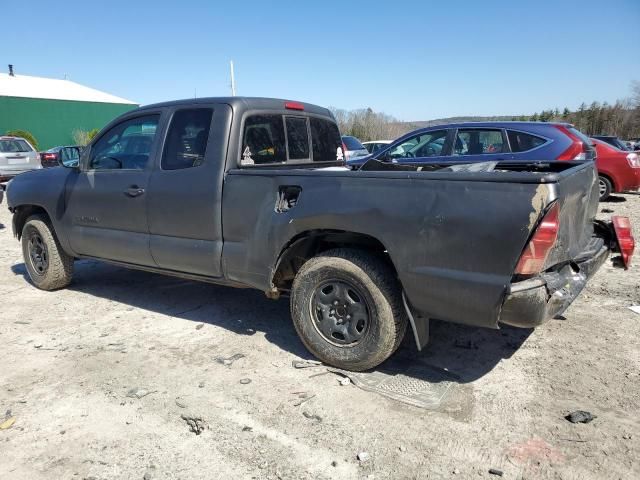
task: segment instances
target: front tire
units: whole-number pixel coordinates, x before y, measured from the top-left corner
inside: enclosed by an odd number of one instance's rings
[[[74,259],[65,253],[61,247],[49,222],[44,216],[35,215],[28,218],[23,228],[21,238],[24,262],[31,281],[39,289],[50,291],[66,287],[72,281]]]
[[[611,181],[607,178],[603,176],[599,176],[598,181],[599,179],[599,200],[601,201],[605,200],[609,197],[612,192],[613,188]]]
[[[363,251],[348,249],[334,249],[308,260],[297,273],[293,283],[290,308],[294,326],[303,343],[312,354],[327,364],[347,370],[358,371],[368,370],[380,364],[395,352],[405,334],[408,321],[402,302],[401,286],[393,269],[380,259]]]

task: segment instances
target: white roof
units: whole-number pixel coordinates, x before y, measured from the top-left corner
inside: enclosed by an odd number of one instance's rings
[[[137,103],[90,88],[68,80],[19,75],[11,76],[6,73],[0,73],[0,96],[49,99],[122,104],[135,104]]]

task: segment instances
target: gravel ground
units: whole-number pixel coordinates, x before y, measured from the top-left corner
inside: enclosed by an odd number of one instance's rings
[[[272,301],[255,291],[225,288],[123,269],[91,261],[76,262],[75,282],[66,290],[51,293],[37,290],[28,282],[18,242],[12,236],[6,203],[0,209],[0,478],[7,479],[166,479],[257,478],[261,479],[396,478],[499,478],[488,471],[498,468],[506,479],[539,478],[565,479],[640,478],[640,316],[626,307],[640,304],[640,261],[628,272],[604,266],[561,320],[553,320],[534,331],[505,328],[496,331],[432,322],[430,347],[419,356],[407,340],[398,355],[449,370],[458,377],[438,409],[419,409],[349,385],[343,387],[335,374],[314,375],[324,368],[294,369],[291,361],[310,358],[297,338],[289,318],[287,300]],[[599,207],[633,218],[636,238],[640,238],[640,195],[619,195]],[[562,417],[579,408],[598,416],[589,424],[572,424]]]

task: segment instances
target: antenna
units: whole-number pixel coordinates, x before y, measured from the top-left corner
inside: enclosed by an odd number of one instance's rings
[[[231,60],[230,63],[230,68],[231,82],[230,87],[231,85],[231,95],[234,96],[236,95],[235,80],[234,73],[234,69],[233,60]]]

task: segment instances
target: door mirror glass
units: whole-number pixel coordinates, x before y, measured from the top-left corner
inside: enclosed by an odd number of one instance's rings
[[[65,147],[61,149],[59,157],[59,163],[63,166],[69,168],[76,168],[79,166],[80,154],[80,147]]]

